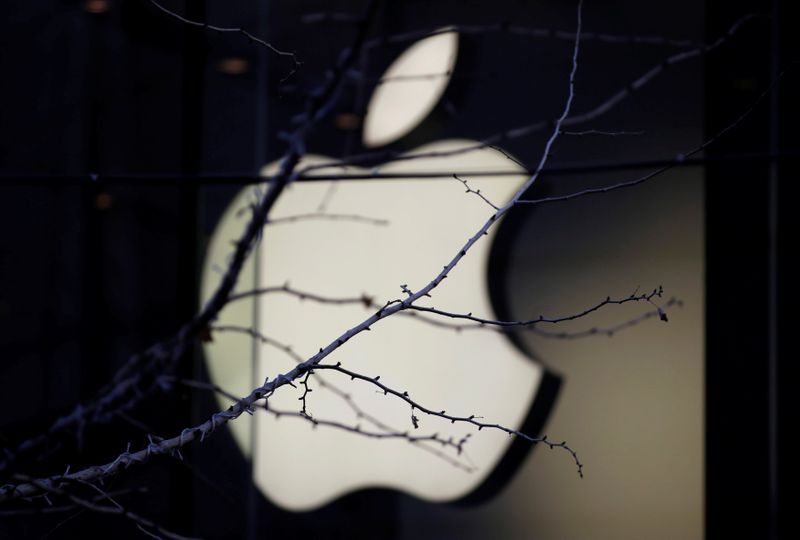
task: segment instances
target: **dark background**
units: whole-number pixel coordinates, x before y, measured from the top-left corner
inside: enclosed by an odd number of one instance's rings
[[[282,83],[294,65],[234,34],[221,35],[187,27],[155,10],[147,1],[36,1],[5,5],[0,34],[0,182],[0,447],[44,429],[57,416],[94,393],[129,355],[170,334],[196,310],[197,270],[205,240],[231,196],[285,149],[279,135],[302,108],[306,91],[322,82],[323,73],[354,33],[350,22],[309,22],[303,15],[331,10],[328,2],[164,2],[190,18],[245,28],[302,57],[302,69]],[[788,491],[797,477],[790,425],[797,403],[790,337],[796,325],[793,250],[796,156],[774,157],[797,148],[797,75],[792,70],[746,122],[707,152],[707,260],[706,526],[708,538],[796,538],[797,524],[787,514]],[[587,1],[586,27],[616,33],[670,35],[705,42],[715,38],[744,13],[781,10],[780,18],[759,20],[703,64],[706,101],[701,109],[685,103],[680,77],[657,82],[671,98],[655,104],[636,94],[614,118],[617,129],[637,129],[636,116],[646,110],[650,121],[676,127],[704,124],[707,135],[716,133],[751,104],[798,52],[788,1],[676,3],[672,18],[648,18],[647,2]],[[174,530],[211,537],[241,537],[269,524],[273,531],[311,536],[334,529],[350,539],[358,530],[370,537],[391,537],[397,529],[394,495],[354,496],[318,513],[315,520],[295,518],[269,508],[256,517],[239,495],[248,471],[223,435],[201,456],[187,449],[187,463],[163,459],[113,481],[120,486],[148,486],[149,491],[126,499],[132,507]],[[552,40],[549,54],[531,67],[519,39],[500,33],[467,39],[458,69],[468,75],[454,80],[443,101],[423,127],[395,145],[400,149],[448,136],[481,137],[520,123],[518,118],[549,118],[562,105],[564,80],[569,66],[569,42]],[[512,22],[540,27],[573,29],[574,9],[563,2],[494,1],[384,2],[372,32],[376,34],[457,23]],[[206,415],[212,404],[203,395],[183,391],[155,397],[109,426],[89,427],[80,446],[68,438],[60,442],[61,463],[86,464],[105,461],[148,433],[169,434]],[[589,43],[583,54],[578,104],[611,94],[620,84],[668,54],[670,49],[624,46],[624,61],[614,61],[604,48]],[[309,143],[311,152],[335,155],[361,151],[359,130],[341,129],[343,114],[361,115],[369,89],[353,82]],[[60,527],[52,537],[86,537],[100,526],[121,538],[142,536],[131,525],[113,517],[83,515]],[[39,538],[68,515],[0,517],[0,536]],[[554,167],[602,162],[611,140],[591,144],[565,142],[551,163]],[[507,142],[504,147],[529,164],[537,160],[541,136]],[[403,46],[378,48],[367,67],[368,76],[377,77]],[[638,152],[631,160],[672,159],[674,151],[656,147]],[[179,368],[188,376],[202,374],[200,357],[192,355]],[[358,14],[363,2],[336,2],[335,11]],[[60,472],[26,462],[29,474]],[[370,525],[351,530],[354,514]]]

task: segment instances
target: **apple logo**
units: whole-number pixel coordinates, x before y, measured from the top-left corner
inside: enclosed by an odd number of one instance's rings
[[[394,176],[388,180],[339,180],[331,197],[329,180],[294,182],[276,203],[257,250],[242,273],[237,292],[289,283],[292,288],[330,297],[370,297],[378,304],[401,296],[400,283],[413,290],[427,283],[454,251],[490,216],[492,209],[454,180],[402,179],[402,174],[415,172],[504,171],[505,175],[468,177],[470,186],[495,202],[505,202],[527,178],[521,167],[497,150],[486,148],[450,157],[428,157],[382,164],[380,171]],[[472,434],[461,455],[433,443],[370,438],[289,417],[277,417],[263,411],[229,425],[242,454],[253,460],[254,482],[268,499],[285,510],[306,511],[324,505],[351,491],[377,487],[399,490],[431,502],[473,501],[493,493],[511,475],[531,445],[487,429],[478,434],[470,427],[419,414],[416,430],[409,405],[377,391],[375,387],[332,372],[319,372],[308,380],[307,410],[314,417],[377,431],[388,429],[460,439]],[[398,313],[349,342],[330,358],[349,369],[377,377],[393,388],[405,390],[420,404],[465,415],[474,414],[533,435],[540,431],[557,393],[558,379],[524,353],[506,334],[488,329],[456,331]],[[383,79],[397,78],[396,83],[379,85],[371,98],[363,131],[365,146],[374,147],[393,142],[414,128],[433,108],[444,92],[448,77],[414,77],[423,74],[453,72],[459,35],[446,30],[415,43],[392,64]],[[376,310],[355,302],[334,306],[279,293],[237,299],[224,309],[216,325],[255,329],[306,359],[331,339]],[[241,396],[262,381],[292,368],[297,360],[272,343],[261,343],[242,332],[214,332],[212,342],[203,345],[210,379],[225,390]],[[494,232],[476,245],[426,304],[445,309],[494,316],[487,273]],[[201,295],[204,301],[214,290],[231,244],[246,222],[254,188],[245,188],[227,208],[210,241],[203,269]],[[269,399],[269,409],[298,412],[302,390],[284,389]],[[424,154],[462,147],[475,141],[453,139],[431,142],[410,153]],[[329,165],[316,168],[309,174],[323,176],[360,172],[358,168]],[[298,167],[331,163],[333,159],[308,154]],[[330,195],[324,215],[318,214],[319,203]],[[263,168],[264,176],[274,172],[276,163]]]

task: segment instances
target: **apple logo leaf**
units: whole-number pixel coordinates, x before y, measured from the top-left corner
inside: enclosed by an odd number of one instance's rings
[[[429,115],[444,93],[451,78],[457,57],[459,40],[457,32],[444,29],[415,43],[404,51],[389,67],[381,78],[368,103],[363,130],[363,144],[370,148],[387,145],[399,139],[410,132]]]

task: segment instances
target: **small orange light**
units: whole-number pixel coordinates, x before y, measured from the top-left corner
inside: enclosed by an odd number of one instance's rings
[[[358,115],[351,113],[341,113],[336,115],[333,120],[334,124],[338,129],[351,131],[356,129],[360,127],[361,123],[361,119]]]
[[[219,72],[229,75],[241,75],[248,72],[250,68],[250,64],[248,60],[238,57],[231,57],[223,59],[218,63],[217,68]]]
[[[84,4],[84,9],[88,12],[94,14],[99,14],[106,13],[110,8],[110,2],[107,0],[86,0]]]
[[[95,198],[95,207],[96,209],[105,211],[111,209],[113,202],[113,197],[108,193],[98,193]]]

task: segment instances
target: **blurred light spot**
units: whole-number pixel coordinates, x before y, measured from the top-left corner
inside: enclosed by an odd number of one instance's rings
[[[109,0],[87,0],[84,4],[84,10],[90,13],[97,14],[106,13],[110,8],[110,4]]]
[[[106,193],[101,193],[96,195],[95,200],[95,208],[103,211],[111,209],[113,202],[113,198],[110,194]]]
[[[217,68],[219,72],[229,75],[241,75],[248,72],[250,68],[250,64],[248,60],[238,57],[230,57],[221,60],[217,65]]]
[[[361,119],[358,115],[351,113],[342,113],[334,116],[334,124],[338,129],[350,131],[357,129],[361,124]]]

